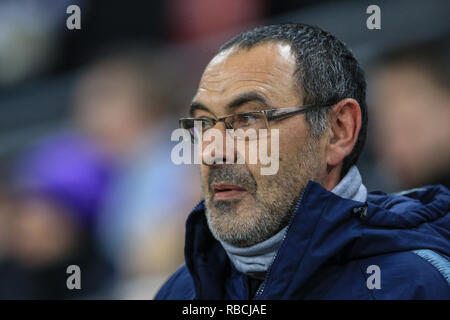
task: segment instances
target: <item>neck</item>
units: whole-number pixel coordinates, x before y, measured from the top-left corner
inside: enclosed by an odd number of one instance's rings
[[[321,183],[321,184],[326,190],[331,191],[335,188],[340,181],[341,179],[342,164],[340,164],[340,165],[327,168],[326,175]]]

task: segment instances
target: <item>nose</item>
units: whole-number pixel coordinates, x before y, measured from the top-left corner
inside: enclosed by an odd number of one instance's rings
[[[236,154],[234,146],[234,140],[232,136],[226,132],[226,127],[224,122],[218,122],[215,126],[204,132],[203,135],[201,150],[202,162],[205,165],[210,165],[230,163],[234,163],[236,159]]]

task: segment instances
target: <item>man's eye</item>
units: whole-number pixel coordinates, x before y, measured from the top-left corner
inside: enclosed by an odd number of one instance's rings
[[[213,126],[212,122],[210,118],[203,117],[198,119],[202,122],[202,125],[203,129],[208,129]]]
[[[239,118],[239,124],[242,125],[250,125],[254,123],[257,119],[254,115],[241,115]]]

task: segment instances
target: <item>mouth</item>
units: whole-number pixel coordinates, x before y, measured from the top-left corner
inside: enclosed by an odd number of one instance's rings
[[[239,186],[231,184],[214,184],[213,183],[212,188],[214,195],[214,200],[229,200],[242,197],[243,196],[247,193],[247,190]]]

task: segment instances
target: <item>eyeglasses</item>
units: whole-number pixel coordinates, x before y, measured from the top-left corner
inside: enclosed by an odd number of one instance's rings
[[[283,108],[247,112],[234,114],[219,118],[183,118],[179,120],[180,128],[186,129],[189,131],[194,142],[201,140],[206,131],[214,126],[219,122],[224,122],[226,128],[233,138],[242,139],[252,139],[256,137],[255,132],[260,129],[269,129],[269,122],[271,121],[284,119],[317,107],[329,107],[332,105],[303,105],[303,106]]]

